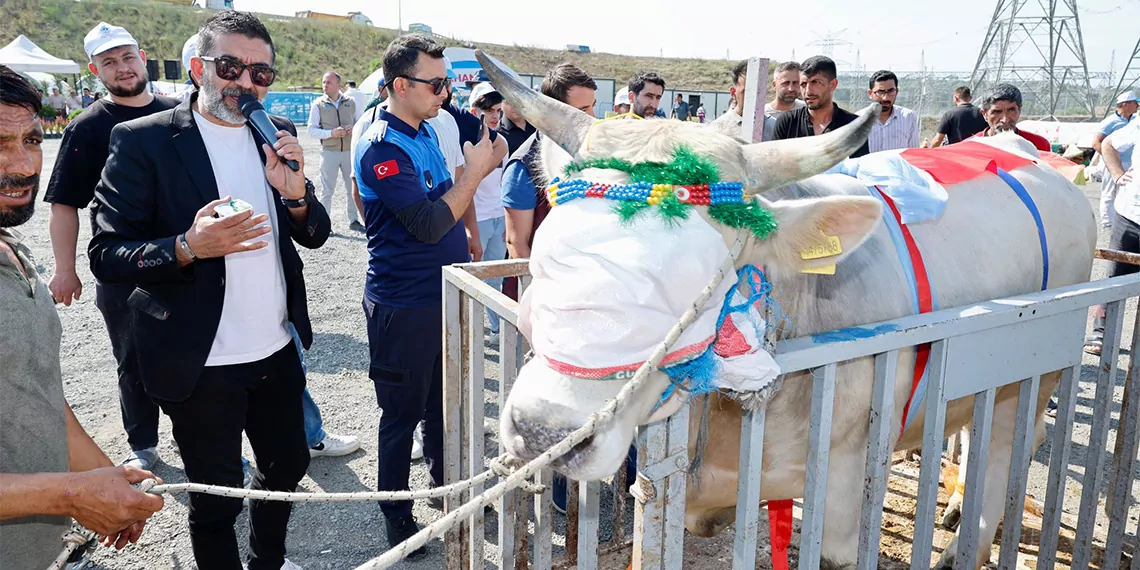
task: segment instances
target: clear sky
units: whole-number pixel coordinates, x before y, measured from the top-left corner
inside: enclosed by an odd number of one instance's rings
[[[401,5],[403,27],[415,22],[429,24],[436,33],[466,40],[562,49],[568,44],[584,44],[596,51],[629,55],[742,59],[752,55],[784,60],[794,56],[799,60],[821,52],[821,47],[808,45],[832,32],[850,44],[834,47],[834,59],[854,64],[857,57],[865,68],[919,71],[921,62],[934,71],[971,71],[998,0],[875,2],[852,0],[817,0],[804,3],[744,0],[711,3],[675,0],[575,0],[569,3],[540,0],[293,0],[234,0],[235,9],[290,15],[303,9],[338,14],[361,10],[379,27],[396,28]],[[1140,0],[1077,0],[1089,68],[1091,72],[1108,71],[1114,49],[1119,74],[1140,33]]]

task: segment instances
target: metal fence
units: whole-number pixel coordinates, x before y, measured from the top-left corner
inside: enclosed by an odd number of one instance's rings
[[[817,337],[778,342],[776,357],[785,374],[810,370],[812,413],[799,545],[799,569],[816,569],[820,565],[832,416],[838,364],[849,360],[873,357],[875,366],[858,547],[858,569],[872,569],[878,566],[881,524],[892,454],[893,390],[900,349],[931,343],[911,569],[930,568],[948,401],[975,397],[956,567],[969,568],[978,544],[981,501],[995,399],[999,388],[1016,384],[1019,396],[1000,547],[1000,568],[1014,568],[1022,537],[1022,510],[1031,458],[1040,376],[1060,370],[1059,409],[1050,439],[1047,486],[1037,568],[1050,570],[1056,562],[1066,481],[1070,476],[1070,456],[1088,308],[1106,304],[1107,323],[1092,403],[1093,410],[1075,534],[1072,568],[1086,568],[1092,560],[1099,499],[1108,482],[1117,490],[1105,506],[1108,526],[1099,568],[1119,569],[1125,544],[1136,543],[1135,531],[1128,531],[1137,449],[1140,385],[1129,365],[1123,400],[1113,397],[1127,300],[1140,296],[1140,275],[1132,275],[902,318],[865,327],[887,332],[858,340],[823,342]],[[500,410],[521,363],[521,336],[517,331],[517,304],[480,280],[527,274],[525,260],[457,265],[444,270],[446,338],[444,372],[446,449],[445,484],[485,471],[488,458],[483,440],[484,390],[497,391]],[[638,436],[638,473],[629,493],[634,497],[633,569],[682,569],[689,412],[683,410],[668,420],[641,427]],[[611,540],[598,543],[600,482],[578,483],[577,509],[568,509],[562,558],[553,560],[554,521],[549,488],[532,498],[518,489],[498,502],[498,555],[489,558],[498,568],[598,568],[599,556],[631,545],[623,533],[624,519],[612,521]],[[741,427],[733,570],[755,569],[760,518],[765,411],[745,412]],[[446,568],[484,569],[485,529],[480,515],[451,533],[446,540]],[[486,309],[502,315],[499,386],[484,380],[483,321]],[[624,497],[625,481],[614,481],[614,498]],[[1110,425],[1115,404],[1122,403],[1117,427]],[[1116,431],[1114,455],[1106,449],[1110,431]],[[545,470],[538,482],[549,484],[553,475]],[[1129,356],[1136,353],[1138,336],[1133,334]],[[611,509],[616,520],[625,515],[624,507]]]

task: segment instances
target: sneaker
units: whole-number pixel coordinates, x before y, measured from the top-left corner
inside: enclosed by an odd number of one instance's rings
[[[340,435],[327,433],[324,439],[318,444],[310,448],[310,457],[316,457],[327,456],[332,457],[343,456],[354,452],[359,449],[360,445],[358,437]]]
[[[158,455],[156,447],[152,447],[139,450],[133,450],[121,463],[121,465],[129,465],[142,470],[151,471],[158,460]]]
[[[1058,412],[1058,404],[1055,398],[1051,398],[1048,403],[1046,413],[1048,415],[1051,417],[1056,417]]]
[[[349,229],[357,232],[364,233],[366,232],[366,229],[360,221],[354,221],[349,224]]]
[[[413,432],[413,443],[411,453],[411,460],[416,461],[424,458],[424,454],[423,441],[422,434],[419,427]]]
[[[1089,353],[1094,356],[1100,356],[1100,349],[1105,345],[1105,337],[1100,333],[1094,333],[1084,337],[1084,351]]]
[[[390,549],[394,548],[413,536],[419,531],[419,527],[410,515],[405,518],[394,520],[385,517],[385,522],[387,541]],[[427,553],[425,545],[413,551],[407,556],[407,560],[417,560],[423,558]]]
[[[82,570],[91,566],[90,555],[96,548],[98,544],[97,539],[91,539],[84,544],[79,546],[71,555],[65,563],[62,570]]]
[[[294,563],[290,560],[286,558],[280,570],[304,570],[300,566]],[[243,564],[243,570],[248,570],[248,564]]]

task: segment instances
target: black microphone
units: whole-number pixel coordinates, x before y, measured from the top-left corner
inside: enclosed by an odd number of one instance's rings
[[[278,139],[276,134],[279,130],[272,122],[262,106],[252,94],[244,93],[238,97],[238,102],[242,115],[246,118],[249,125],[272,147]],[[278,159],[282,161],[295,172],[300,170],[300,166],[297,161],[278,156]]]

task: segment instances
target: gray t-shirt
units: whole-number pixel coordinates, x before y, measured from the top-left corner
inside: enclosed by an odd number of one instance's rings
[[[50,291],[38,273],[29,249],[21,244],[14,232],[0,228],[0,239],[9,244],[16,253],[27,274],[27,279],[4,253],[0,253],[0,357],[3,363],[0,367],[0,473],[15,474],[69,471],[65,408],[60,366],[61,325]],[[61,535],[69,528],[70,518],[62,516],[34,516],[0,521],[0,568],[16,570],[39,570],[51,564],[63,546]]]

